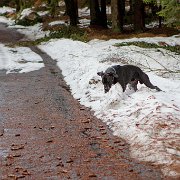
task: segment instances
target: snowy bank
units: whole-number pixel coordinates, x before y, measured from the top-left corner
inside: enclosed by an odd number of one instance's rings
[[[135,41],[145,41],[151,43],[157,43],[164,40],[168,44],[177,44],[180,42],[178,37],[160,38],[136,38],[125,40],[112,40],[106,41],[94,40],[88,43],[79,42],[66,39],[54,40],[43,44],[39,47],[50,55],[53,59],[57,61],[57,65],[61,68],[66,81],[71,87],[72,94],[75,98],[80,99],[80,103],[94,110],[96,116],[106,122],[116,135],[126,139],[130,144],[132,156],[141,160],[163,165],[162,171],[167,175],[175,176],[179,175],[178,169],[179,163],[178,159],[179,151],[179,144],[178,144],[180,132],[179,126],[180,120],[180,74],[175,72],[180,69],[180,65],[179,56],[173,53],[163,49],[144,49],[134,46],[117,47],[113,46],[116,43]],[[103,86],[100,78],[97,74],[98,71],[104,70],[108,67],[115,64],[128,64],[128,63],[140,66],[149,76],[153,84],[158,85],[163,91],[159,92],[149,89],[143,85],[138,85],[139,90],[135,93],[130,90],[123,93],[119,84],[112,87],[109,93],[104,94]],[[166,78],[161,77],[166,72]]]

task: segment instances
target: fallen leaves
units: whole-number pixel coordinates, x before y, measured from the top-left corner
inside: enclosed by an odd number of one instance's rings
[[[24,149],[24,145],[22,144],[18,144],[20,145],[16,144],[18,145],[12,144],[11,146],[11,150],[14,151]]]

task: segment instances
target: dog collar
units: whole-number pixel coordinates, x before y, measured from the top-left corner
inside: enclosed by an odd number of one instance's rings
[[[113,66],[111,67],[115,73],[116,74],[117,74],[115,68]]]

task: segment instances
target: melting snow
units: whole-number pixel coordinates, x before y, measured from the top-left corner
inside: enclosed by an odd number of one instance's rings
[[[22,47],[12,48],[7,47],[2,44],[0,44],[0,70],[6,70],[8,74],[9,73],[15,73],[19,72],[20,73],[34,71],[34,70],[38,70],[43,67],[44,67],[43,61],[41,57],[35,53],[31,51],[32,50],[26,47]]]

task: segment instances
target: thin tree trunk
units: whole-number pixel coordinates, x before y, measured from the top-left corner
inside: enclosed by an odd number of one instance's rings
[[[20,5],[20,0],[17,0],[15,1],[16,5],[16,12],[19,12],[21,8]]]
[[[100,17],[101,17],[99,5],[98,0],[90,0],[90,14],[91,18],[90,25],[93,26],[101,26],[101,21],[100,23],[101,19]]]
[[[122,2],[119,0],[111,0],[111,8],[112,24],[112,30],[115,32],[122,32],[123,30],[123,17],[120,16],[123,14],[120,14],[121,10]]]
[[[119,0],[119,16],[120,20],[119,18],[120,24],[120,30],[123,31],[124,20],[125,12],[125,0]]]
[[[74,4],[76,13],[77,20],[78,22],[78,0],[74,0]]]
[[[106,0],[101,0],[101,14],[102,22],[101,20],[102,27],[107,28],[107,20],[106,7]]]
[[[159,22],[159,28],[163,27],[162,26],[162,17],[160,16],[158,16]],[[162,6],[160,4],[159,9],[160,12],[162,10]]]
[[[70,25],[73,26],[77,26],[78,20],[78,11],[77,6],[78,8],[77,1],[78,0],[65,0],[66,7],[66,11],[67,13],[70,18]]]
[[[140,32],[144,30],[145,26],[145,18],[144,9],[144,5],[142,0],[134,0],[134,29],[136,32]]]

